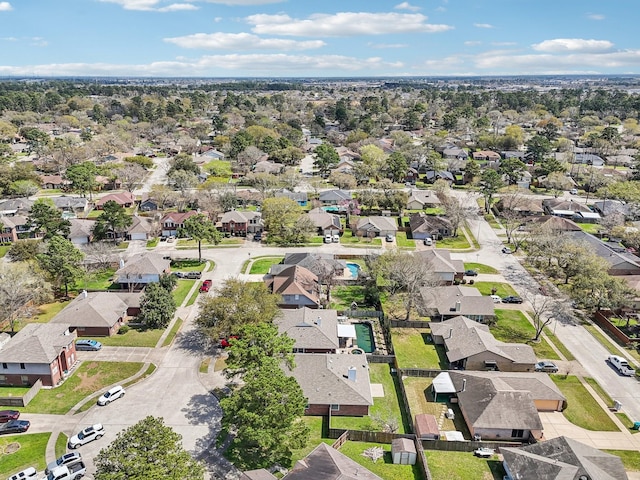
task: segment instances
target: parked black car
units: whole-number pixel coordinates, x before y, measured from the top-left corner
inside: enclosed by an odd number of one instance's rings
[[[502,298],[502,302],[504,303],[508,303],[519,304],[523,303],[523,299],[521,297],[515,296],[507,296]]]
[[[478,274],[475,270],[469,269],[470,270],[466,270],[464,273],[465,276],[477,276]]]
[[[12,420],[4,424],[0,425],[0,434],[12,434],[26,432],[30,426],[30,422],[25,420]]]

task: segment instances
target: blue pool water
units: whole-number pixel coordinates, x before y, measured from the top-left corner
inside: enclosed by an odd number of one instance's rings
[[[335,206],[326,206],[321,208],[326,212],[339,212],[339,207]]]
[[[359,274],[360,267],[358,264],[352,263],[346,263],[347,268],[350,270],[352,278],[357,279]]]

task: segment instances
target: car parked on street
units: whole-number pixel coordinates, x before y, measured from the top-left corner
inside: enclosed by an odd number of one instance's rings
[[[607,361],[621,374],[625,376],[631,376],[635,375],[635,369],[631,368],[626,359],[620,356],[615,355],[611,355],[607,357]]]
[[[27,431],[30,426],[30,422],[25,420],[11,420],[8,422],[0,425],[0,434],[9,434],[22,433]]]
[[[20,416],[20,412],[15,410],[1,410],[0,413],[0,423],[6,423],[12,420],[17,420]]]
[[[556,364],[552,362],[548,361],[542,361],[535,364],[535,371],[537,372],[556,373],[558,372],[558,368]]]
[[[97,404],[101,406],[107,405],[113,401],[122,397],[126,394],[125,390],[122,386],[118,385],[118,386],[113,387],[106,392],[98,399]]]
[[[505,246],[505,247],[502,248],[501,252],[505,254],[511,254],[513,253],[510,247]]]
[[[36,479],[37,477],[37,472],[35,468],[33,467],[29,467],[17,473],[8,478],[7,480],[25,480]]]
[[[191,272],[187,272],[184,276],[184,278],[191,279],[200,279],[202,275],[202,272],[198,271],[189,271]]]
[[[469,269],[464,272],[465,277],[466,276],[477,276],[478,274],[478,272],[474,270],[470,269]]]
[[[91,339],[80,339],[76,341],[76,351],[96,351],[101,350],[102,346],[101,342]]]
[[[75,449],[90,442],[98,439],[102,437],[105,433],[104,428],[102,424],[94,424],[94,425],[87,427],[77,434],[71,437],[68,442],[68,447],[71,449]]]
[[[54,461],[48,464],[45,470],[45,474],[49,475],[49,472],[55,468],[62,466],[71,464],[79,461],[83,458],[79,452],[71,452],[63,455],[58,458]]]
[[[502,302],[504,303],[517,304],[522,304],[524,300],[520,297],[516,296],[507,296],[502,298]]]
[[[200,288],[200,292],[205,292],[205,293],[209,291],[212,285],[212,280],[208,279],[207,279],[203,281],[203,283]]]

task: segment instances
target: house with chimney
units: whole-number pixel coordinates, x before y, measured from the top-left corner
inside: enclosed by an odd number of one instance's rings
[[[233,210],[224,213],[220,218],[218,225],[218,229],[223,232],[233,235],[245,236],[249,233],[257,233],[263,231],[264,223],[260,212],[252,211],[243,211]]]
[[[191,210],[186,212],[171,212],[164,215],[160,222],[161,230],[161,236],[166,238],[169,237],[177,237],[179,230],[184,227],[184,222],[189,218],[200,213],[195,210]]]
[[[285,333],[295,341],[293,353],[336,353],[340,346],[338,334],[337,310],[312,309],[304,307],[299,309],[281,310],[281,314],[273,321],[281,334]],[[355,337],[355,328],[353,332]]]
[[[490,296],[482,296],[477,288],[455,285],[431,287],[424,287],[419,290],[420,300],[418,308],[421,315],[430,317],[432,322],[441,322],[459,316],[464,316],[471,320],[483,323],[488,323],[494,319],[495,315],[494,302]]]
[[[278,294],[282,296],[281,308],[298,308],[307,307],[317,309],[320,305],[320,284],[317,276],[307,269],[298,265],[290,265],[277,273],[266,275],[264,280],[267,287],[272,293]]]
[[[161,275],[170,273],[170,260],[161,255],[150,252],[142,252],[144,253],[132,255],[127,261],[121,260],[120,267],[115,273],[117,283],[124,289],[135,290],[139,290],[149,283],[159,283]]]

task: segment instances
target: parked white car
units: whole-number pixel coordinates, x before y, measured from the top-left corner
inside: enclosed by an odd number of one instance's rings
[[[98,439],[102,437],[105,433],[104,428],[102,424],[95,424],[91,426],[84,429],[80,432],[69,439],[68,444],[69,449],[75,449],[90,442]]]
[[[626,359],[620,356],[611,355],[606,359],[611,365],[617,369],[620,374],[627,376],[631,376],[635,375],[635,370],[631,368]]]
[[[50,474],[48,473],[58,467],[67,465],[78,462],[78,461],[82,460],[81,454],[78,452],[71,452],[65,454],[58,458],[54,461],[48,464],[45,470],[45,474]]]
[[[103,394],[97,401],[98,405],[103,406],[108,404],[115,400],[124,396],[126,392],[122,386],[118,385],[118,386],[113,387]]]
[[[28,467],[28,468],[13,475],[6,480],[25,480],[36,479],[37,477],[37,472],[35,468],[33,467]]]

